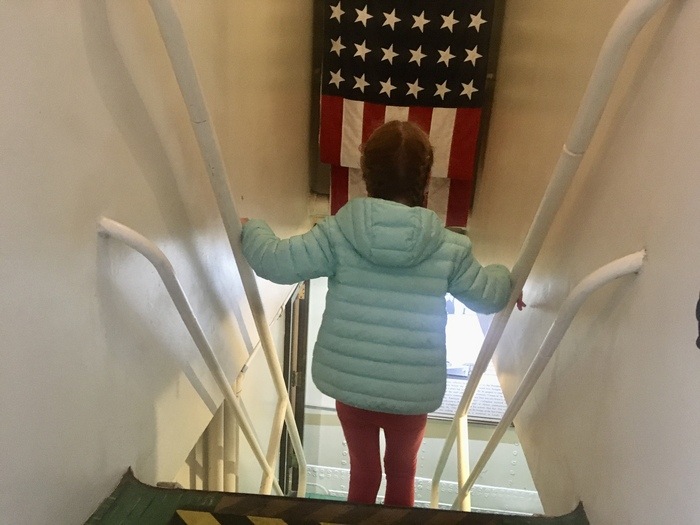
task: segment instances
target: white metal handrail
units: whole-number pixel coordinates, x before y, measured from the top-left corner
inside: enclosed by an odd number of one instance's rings
[[[479,382],[489,363],[504,331],[517,300],[554,219],[600,120],[616,79],[634,39],[651,18],[668,0],[631,0],[624,8],[614,23],[605,40],[587,87],[555,168],[512,271],[513,290],[506,307],[495,316],[487,333],[449,430],[432,480],[431,493],[431,507],[436,508],[439,501],[439,484],[451,450],[458,434],[463,441],[458,420],[466,416]]]
[[[237,398],[191,307],[187,298],[175,274],[173,266],[163,252],[151,241],[142,235],[122,224],[108,218],[102,217],[98,225],[98,232],[101,237],[118,239],[144,256],[154,266],[162,280],[175,306],[222,393],[237,417],[238,422],[262,469],[273,481],[272,486],[278,494],[282,495],[282,490],[275,478],[274,471],[262,450],[255,432]]]
[[[298,497],[304,497],[306,488],[307,465],[300,437],[271,332],[266,321],[263,304],[258,288],[255,274],[243,255],[240,242],[241,226],[228,181],[228,176],[218,140],[203,95],[198,77],[180,20],[172,5],[170,0],[148,0],[154,14],[189,114],[191,123],[202,155],[245,292],[279,399],[279,405],[284,406],[285,423],[299,465],[298,478]],[[263,478],[261,493],[270,493],[272,480],[267,471]],[[272,456],[278,454],[280,439],[272,440],[268,454]]]
[[[605,285],[620,277],[639,272],[644,262],[646,252],[642,250],[612,262],[591,273],[572,290],[563,303],[556,317],[531,364],[523,378],[500,421],[477,462],[474,466],[468,478],[461,486],[451,509],[456,509],[460,503],[471,489],[505,433],[543,372],[569,327],[574,317],[585,300],[594,292]]]

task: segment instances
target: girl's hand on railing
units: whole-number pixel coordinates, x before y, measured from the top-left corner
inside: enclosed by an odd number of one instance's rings
[[[522,290],[516,302],[516,306],[519,311],[522,311],[525,306],[526,308],[526,305],[523,300],[523,295]]]
[[[240,218],[241,225],[245,225],[249,220],[249,218],[245,217],[244,218]]]

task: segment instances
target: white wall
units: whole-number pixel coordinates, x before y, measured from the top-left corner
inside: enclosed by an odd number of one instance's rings
[[[526,311],[515,313],[495,358],[506,396],[511,396],[568,291],[587,274],[610,261],[646,246],[649,258],[640,276],[625,278],[596,293],[582,309],[515,424],[546,511],[552,515],[566,512],[582,499],[593,525],[698,522],[695,504],[700,496],[700,454],[694,444],[700,434],[698,374],[700,353],[695,346],[697,327],[694,314],[700,288],[700,158],[697,153],[700,125],[697,95],[700,90],[700,1],[673,2],[657,16],[635,44],[602,123],[525,288]],[[603,38],[624,2],[572,3],[553,1],[508,3],[486,163],[469,227],[477,249],[484,259],[513,262],[552,171]]]
[[[230,372],[239,368],[256,339],[240,293],[241,287],[184,106],[154,20],[146,0],[18,1],[0,2],[0,284],[0,521],[31,524],[83,522],[114,487],[129,465],[144,482],[172,479],[203,429],[219,395],[153,268],[141,257],[115,242],[97,238],[96,221],[104,214],[154,239],[170,258],[212,342]],[[307,226],[311,1],[264,1],[208,2],[177,2],[232,178],[241,215],[266,217],[280,234],[294,233]],[[269,315],[273,317],[289,289],[262,284]],[[246,318],[247,328],[239,332],[237,320]]]

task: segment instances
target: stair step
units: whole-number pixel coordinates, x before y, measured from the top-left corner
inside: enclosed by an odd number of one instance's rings
[[[341,501],[205,491],[155,487],[139,482],[129,468],[113,492],[87,521],[85,525],[187,525],[197,523],[260,523],[264,521],[258,518],[276,518],[278,523],[315,525],[320,523],[335,524],[378,523],[386,524],[421,525],[428,523],[438,525],[589,525],[582,504],[570,514],[554,518],[550,517],[522,516],[414,508],[387,507],[382,505],[356,505]]]

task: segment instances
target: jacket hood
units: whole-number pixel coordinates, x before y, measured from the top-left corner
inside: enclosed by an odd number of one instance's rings
[[[338,211],[335,217],[341,232],[348,241],[363,257],[380,266],[399,267],[408,267],[416,265],[431,255],[439,246],[445,230],[438,216],[432,211],[419,207],[411,207],[395,202],[372,198],[358,198],[350,201]]]

